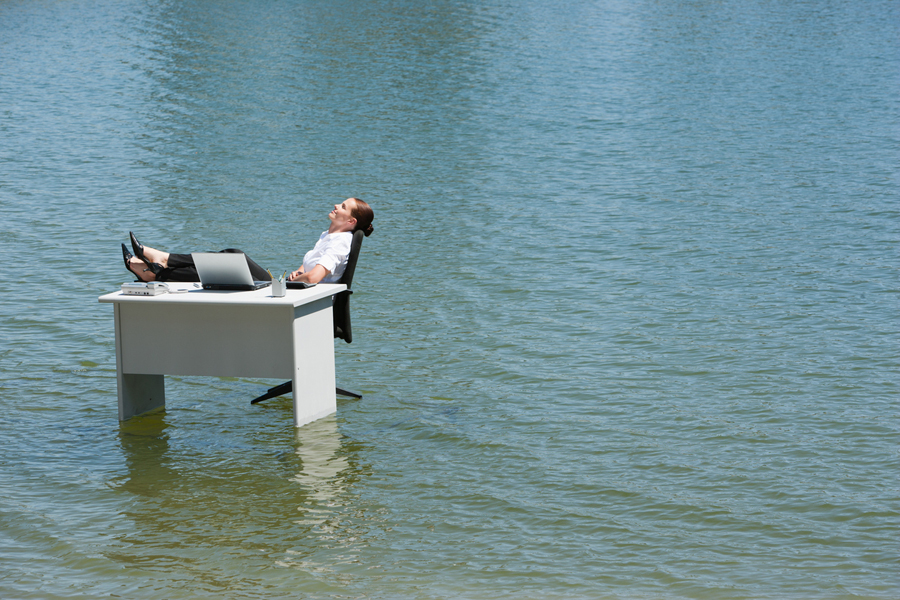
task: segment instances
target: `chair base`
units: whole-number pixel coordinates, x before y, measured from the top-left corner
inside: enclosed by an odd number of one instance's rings
[[[251,405],[256,404],[265,400],[284,395],[292,392],[293,386],[293,381],[288,381],[284,383],[273,387],[265,393],[251,401]],[[360,399],[363,397],[359,394],[338,388],[336,388],[336,394],[344,396],[352,397],[356,399]]]
[[[336,394],[344,396],[351,397],[355,399],[361,399],[362,395],[339,388],[336,388]]]

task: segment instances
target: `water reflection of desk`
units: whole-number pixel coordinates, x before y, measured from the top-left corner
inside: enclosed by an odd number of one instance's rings
[[[297,446],[296,453],[302,462],[302,470],[291,480],[304,486],[308,494],[305,503],[297,508],[301,512],[307,512],[311,521],[304,521],[305,524],[319,523],[325,520],[323,511],[343,492],[345,479],[339,476],[350,467],[348,460],[341,452],[341,439],[335,416],[331,415],[321,419],[297,432]]]
[[[171,293],[152,297],[128,296],[118,292],[100,296],[99,302],[114,304],[119,419],[123,420],[165,405],[164,375],[192,375],[293,379],[294,421],[298,427],[336,411],[333,335],[332,296],[347,288],[341,284],[320,284],[307,290],[288,290],[284,298],[273,298],[269,288],[248,292],[227,292],[196,290],[177,294]]]

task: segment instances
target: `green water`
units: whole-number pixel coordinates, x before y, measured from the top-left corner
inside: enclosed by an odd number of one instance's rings
[[[898,439],[900,244],[900,7],[890,0],[777,2],[455,1],[51,2],[0,2],[0,340],[0,598],[22,598],[900,598]],[[376,208],[375,233],[365,241],[353,287],[354,342],[336,342],[338,383],[365,396],[339,402],[337,415],[294,431],[289,398],[249,405],[273,380],[167,377],[167,410],[118,424],[112,310],[96,299],[128,280],[118,249],[131,229],[148,245],[179,251],[238,246],[272,270],[295,267],[323,229],[334,201],[360,196]]]

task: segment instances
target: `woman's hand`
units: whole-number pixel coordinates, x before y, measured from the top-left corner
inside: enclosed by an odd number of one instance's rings
[[[288,281],[295,281],[298,277],[304,273],[302,265],[300,268],[292,272],[288,277]]]

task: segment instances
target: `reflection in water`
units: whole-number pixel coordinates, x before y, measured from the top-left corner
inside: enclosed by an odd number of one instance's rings
[[[360,565],[366,562],[362,555],[378,533],[383,518],[367,510],[356,495],[350,495],[350,487],[359,469],[348,460],[348,448],[343,448],[335,416],[331,415],[296,430],[296,455],[301,462],[301,470],[290,479],[292,483],[299,484],[303,492],[303,501],[296,509],[301,517],[293,521],[303,533],[303,539],[285,552],[281,558],[275,561],[275,566],[292,568],[306,573],[316,581],[336,577],[346,585],[353,579],[354,570],[346,565]]]
[[[335,415],[293,430],[288,419],[278,420],[259,410],[235,428],[236,414],[217,423],[191,417],[201,415],[188,411],[167,414],[162,412],[135,418],[121,425],[120,442],[129,474],[117,490],[131,497],[127,508],[119,513],[119,523],[128,523],[103,555],[118,565],[158,573],[174,568],[195,578],[206,578],[211,552],[218,569],[217,583],[230,591],[243,584],[238,574],[247,569],[268,570],[274,565],[307,574],[312,590],[321,583],[319,577],[335,577],[335,565],[358,560],[373,535],[377,536],[380,518],[363,507],[350,489],[359,474],[353,459],[356,448],[343,446]],[[284,438],[293,433],[292,441]]]
[[[332,511],[328,508],[338,505],[337,499],[345,487],[344,480],[337,476],[349,466],[347,459],[339,454],[341,444],[335,416],[331,415],[296,430],[298,445],[296,452],[302,463],[302,469],[292,480],[302,485],[308,491],[306,502],[300,508],[307,518],[296,522],[305,525],[315,525],[324,523]]]
[[[126,491],[147,496],[153,496],[173,478],[177,476],[171,465],[169,454],[169,436],[167,432],[169,425],[166,420],[166,414],[163,410],[126,421],[120,424],[119,439],[124,454],[129,476],[126,482],[120,488]]]

